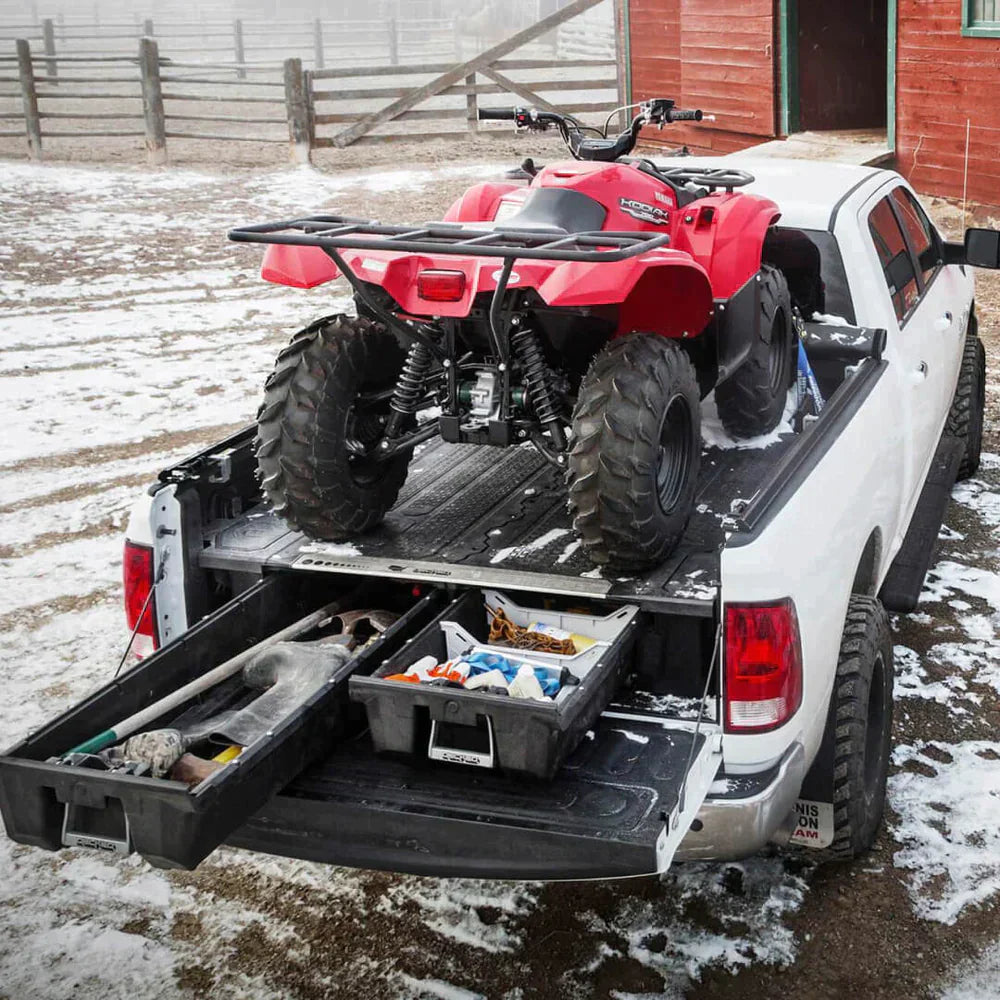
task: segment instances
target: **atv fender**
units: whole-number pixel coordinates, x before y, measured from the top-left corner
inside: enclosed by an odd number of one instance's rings
[[[524,190],[524,186],[510,183],[482,182],[471,187],[458,199],[453,203],[444,217],[445,222],[463,222],[492,221],[495,217],[501,198],[512,191]]]
[[[639,330],[679,338],[696,336],[707,326],[712,314],[712,290],[706,270],[688,255],[670,250],[662,250],[643,258],[626,260],[616,263],[570,263],[559,266],[537,290],[549,306],[575,308],[603,305],[619,305],[616,336]]]
[[[266,248],[261,270],[261,278],[266,281],[298,288],[308,289],[339,277],[340,271],[328,255],[319,247],[299,246],[272,244]]]
[[[779,220],[780,212],[776,204],[762,197],[747,195],[718,195],[719,201],[710,258],[709,271],[715,300],[728,300],[747,284],[760,270],[764,243],[769,228]],[[701,207],[699,216],[705,211]]]

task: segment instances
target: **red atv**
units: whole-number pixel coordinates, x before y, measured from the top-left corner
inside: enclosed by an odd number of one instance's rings
[[[565,473],[574,524],[592,561],[635,570],[666,558],[684,530],[693,501],[700,462],[700,399],[714,388],[721,421],[733,436],[766,434],[778,424],[795,371],[796,344],[788,286],[780,271],[761,261],[766,237],[780,213],[773,201],[734,191],[754,178],[733,169],[659,168],[647,159],[628,159],[643,125],[702,120],[701,111],[678,111],[668,99],[645,102],[627,130],[613,139],[561,114],[521,109],[480,112],[480,118],[509,120],[529,131],[557,127],[575,159],[538,169],[524,161],[530,183],[479,183],[468,190],[439,222],[404,227],[328,214],[232,230],[233,240],[268,243],[261,277],[282,284],[309,288],[342,275],[352,284],[358,316],[324,317],[294,336],[268,379],[258,420],[257,457],[264,492],[287,523],[315,538],[342,539],[372,528],[382,520],[401,490],[415,445],[437,434],[449,442],[506,447],[528,442]]]

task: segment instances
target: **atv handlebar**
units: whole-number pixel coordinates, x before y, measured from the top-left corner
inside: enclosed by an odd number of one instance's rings
[[[686,110],[670,109],[668,117],[668,122],[691,121],[699,122],[703,120],[705,114],[700,110]]]
[[[555,125],[574,158],[584,160],[613,161],[631,152],[644,125],[655,125],[661,128],[665,124],[684,121],[699,122],[713,116],[705,116],[701,110],[683,110],[675,108],[673,100],[656,98],[638,105],[639,111],[628,128],[615,137],[609,137],[607,130],[614,113],[608,119],[603,130],[583,124],[572,116],[549,111],[516,107],[510,109],[482,108],[478,110],[478,120],[513,121],[518,129],[544,131]],[[597,133],[597,138],[585,137],[584,132]]]
[[[515,109],[498,109],[478,108],[478,120],[515,120]]]

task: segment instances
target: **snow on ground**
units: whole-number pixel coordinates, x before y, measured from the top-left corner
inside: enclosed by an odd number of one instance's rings
[[[489,164],[329,175],[306,169],[227,177],[207,172],[148,172],[4,164],[0,176],[0,551],[0,731],[7,746],[109,679],[124,641],[118,589],[121,526],[132,496],[158,469],[253,416],[262,379],[290,330],[347,302],[342,289],[290,290],[262,284],[256,274],[259,252],[224,242],[232,222],[344,204],[359,195],[416,196],[443,178],[470,181],[497,172]],[[631,891],[629,883],[605,889],[404,878],[352,871],[223,849],[193,874],[155,871],[138,858],[114,859],[71,850],[51,855],[1,838],[0,843],[0,993],[19,998],[196,996],[266,998],[332,991],[332,995],[461,998],[501,995],[489,987],[497,976],[515,984],[538,927],[583,921],[582,955],[551,981],[552,996],[585,996],[602,967],[628,960],[662,986],[615,990],[617,996],[679,996],[710,969],[792,964],[796,955],[793,915],[808,902],[809,870],[777,858],[757,858],[735,865],[689,865],[671,872],[655,890]],[[998,855],[997,766],[980,741],[949,741],[900,747],[891,790],[897,858],[919,915],[953,921],[997,892],[997,866],[982,864],[983,851]],[[929,631],[945,619],[927,651],[900,650],[900,696],[930,698],[964,719],[987,688],[1000,691],[1000,590],[989,554],[965,555],[948,535],[947,551],[931,578],[917,620]],[[964,512],[996,532],[1000,460],[986,455],[980,479],[955,491]],[[566,559],[578,543],[563,536],[538,539]],[[974,782],[981,793],[965,802],[960,792]],[[502,995],[513,1000],[521,988],[512,984]]]
[[[982,952],[976,959],[965,964],[958,970],[954,980],[941,995],[940,1000],[990,1000],[998,995],[998,983],[1000,983],[1000,943]]]

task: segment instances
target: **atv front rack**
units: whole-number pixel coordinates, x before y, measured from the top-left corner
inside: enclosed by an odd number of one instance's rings
[[[231,241],[320,247],[328,252],[345,249],[504,258],[614,263],[669,245],[670,238],[668,234],[652,235],[641,232],[614,232],[596,231],[571,233],[498,226],[471,227],[458,223],[434,222],[419,226],[383,225],[375,221],[332,215],[317,215],[311,217],[235,228],[228,233]]]

